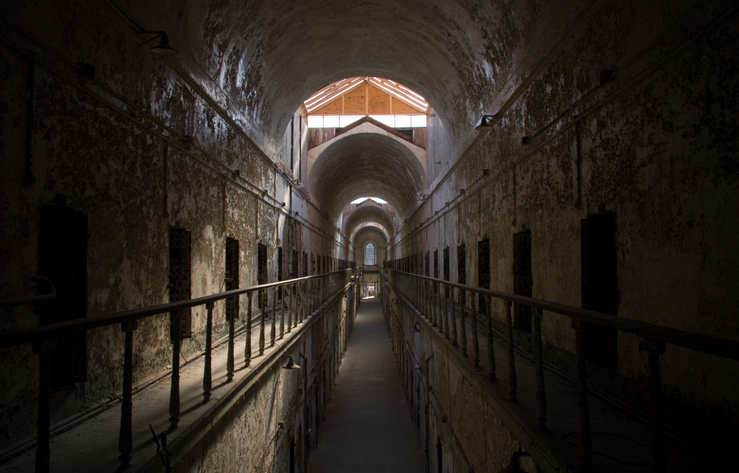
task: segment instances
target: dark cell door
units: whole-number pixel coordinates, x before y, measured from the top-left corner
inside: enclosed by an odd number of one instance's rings
[[[490,257],[490,240],[486,238],[478,242],[478,287],[483,288],[490,289],[491,278]],[[481,314],[487,314],[487,307],[485,303],[484,296],[480,295],[478,306]]]
[[[170,227],[169,236],[169,301],[174,302],[191,299],[191,232],[181,228]],[[180,339],[191,337],[191,310],[187,308],[170,314],[172,325],[171,335],[174,340],[177,331]]]
[[[56,290],[56,298],[41,305],[39,311],[41,325],[67,321],[87,317],[87,215],[62,206],[41,206],[40,223],[38,273],[50,279]],[[86,332],[82,331],[61,337],[58,345],[51,359],[51,388],[70,387],[75,382],[86,382],[87,364]]]
[[[590,217],[581,221],[582,284],[582,307],[612,315],[617,315],[618,297],[615,229],[615,213],[608,213]],[[617,330],[591,324],[584,324],[585,338],[585,351],[586,359],[610,368],[616,368],[617,350]]]
[[[435,248],[433,261],[434,267],[433,277],[436,279],[440,278],[439,277],[439,268],[438,249],[436,249]]]
[[[514,234],[514,294],[531,297],[533,284],[532,271],[531,244],[531,235],[530,231],[526,231]],[[531,332],[531,307],[523,304],[514,304],[514,327],[519,330],[526,332]]]
[[[303,252],[303,276],[308,276],[308,264],[307,253],[305,252]]]
[[[226,238],[226,264],[225,279],[226,277],[225,287],[227,291],[233,290],[239,288],[239,272],[240,262],[239,241],[232,238]],[[239,318],[239,296],[226,300],[226,316],[227,320]]]
[[[464,243],[457,247],[457,254],[458,276],[458,283],[463,285],[467,285],[466,272],[466,247]]]

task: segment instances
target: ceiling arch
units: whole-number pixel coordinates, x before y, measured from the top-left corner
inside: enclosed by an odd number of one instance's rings
[[[382,208],[375,205],[364,205],[354,209],[346,218],[344,222],[344,229],[343,233],[346,235],[352,235],[355,229],[362,223],[369,222],[375,223],[383,227],[388,235],[393,236],[395,232],[395,227],[392,215]]]
[[[179,1],[170,0],[153,7],[151,18],[164,19],[187,45],[194,56],[229,98],[229,108],[243,110],[244,116],[254,121],[252,130],[277,140],[286,128],[292,114],[304,100],[326,85],[348,77],[379,76],[402,83],[424,96],[441,119],[450,134],[469,133],[471,126],[495,96],[498,77],[505,77],[519,46],[523,30],[540,17],[541,6],[518,8],[516,3],[502,0],[457,2],[446,0],[371,0],[359,2],[272,0],[257,0],[246,2],[190,2],[185,10]]]
[[[416,156],[405,146],[397,140],[389,136],[375,133],[362,133],[352,135],[337,141],[328,147],[320,154],[311,168],[308,183],[309,190],[315,197],[320,206],[328,211],[332,218],[337,219],[344,207],[357,198],[370,195],[382,198],[392,205],[401,217],[406,216],[418,204],[418,195],[422,192],[424,184],[424,170]]]
[[[387,240],[385,235],[380,228],[379,226],[369,225],[358,230],[354,236],[352,242],[355,248],[359,249],[369,242],[372,242],[376,244],[377,249],[384,251],[387,244]]]

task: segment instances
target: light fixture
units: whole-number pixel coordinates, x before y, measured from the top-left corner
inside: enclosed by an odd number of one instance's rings
[[[153,34],[156,35],[141,44],[142,45],[149,43],[157,39],[160,39],[159,44],[155,46],[152,46],[149,50],[151,53],[163,56],[173,56],[179,54],[178,50],[169,45],[168,37],[165,31],[160,31],[157,32],[153,31],[146,31],[145,34]]]
[[[298,370],[302,368],[299,365],[295,364],[292,356],[290,355],[285,355],[281,358],[287,358],[288,360],[287,364],[286,365],[282,367],[282,369],[289,370]]]
[[[476,130],[481,131],[488,131],[493,127],[493,123],[497,116],[498,115],[483,115],[482,117],[475,127]]]
[[[295,188],[300,189],[304,187],[304,184],[298,179],[296,179],[292,181],[293,185]]]
[[[420,326],[418,322],[416,322],[411,330],[412,333],[420,333],[421,331]]]

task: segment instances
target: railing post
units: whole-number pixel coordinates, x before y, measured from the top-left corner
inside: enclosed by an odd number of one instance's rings
[[[507,342],[508,348],[509,387],[509,398],[511,401],[515,401],[517,397],[517,379],[515,365],[515,356],[513,334],[513,326],[511,310],[513,304],[509,301],[505,301],[505,306],[508,329],[508,338]]]
[[[476,368],[480,367],[480,359],[479,340],[477,322],[477,307],[476,300],[478,297],[477,293],[471,291],[471,323],[473,351],[473,366]]]
[[[37,437],[35,473],[48,473],[50,469],[50,365],[52,342],[41,341],[34,344],[34,352],[38,355],[39,379],[38,413],[37,422]]]
[[[171,385],[169,411],[170,430],[174,430],[178,427],[180,411],[180,392],[179,387],[180,375],[179,368],[181,344],[180,329],[180,322],[181,314],[179,311],[174,314],[172,325],[172,364]]]
[[[203,392],[203,403],[207,403],[210,398],[212,386],[212,334],[213,312],[214,302],[206,303],[207,318],[206,316],[206,343],[204,361]],[[233,314],[231,314],[229,325],[229,340],[227,362],[227,371],[229,374],[229,382],[233,376],[233,357],[233,330],[230,328],[233,327]]]
[[[444,327],[444,332],[445,336],[448,340],[450,339],[449,320],[447,308],[448,304],[447,289],[445,283],[440,283],[442,296],[443,300],[442,318],[442,323]]]
[[[248,291],[247,296],[248,300],[247,315],[245,341],[245,367],[249,367],[252,353],[252,303],[253,293]]]
[[[292,325],[293,315],[292,313],[293,309],[293,296],[294,282],[288,286],[288,304],[287,333],[290,333],[292,329]]]
[[[579,418],[579,451],[582,471],[589,471],[592,461],[592,441],[590,420],[588,399],[587,374],[584,343],[584,331],[581,323],[577,321],[573,321],[573,326],[576,331],[576,349],[577,371],[577,383]]]
[[[265,329],[266,315],[265,313],[267,309],[266,290],[259,290],[259,299],[261,302],[260,326],[259,339],[259,356],[264,355],[265,339]]]
[[[468,342],[467,338],[466,321],[466,311],[465,307],[466,303],[466,291],[460,287],[459,292],[459,302],[460,324],[460,332],[462,353],[465,358],[468,354],[467,350]]]
[[[133,384],[132,379],[133,373],[133,335],[137,325],[136,321],[122,323],[121,328],[125,335],[124,345],[123,380],[122,386],[121,409],[121,421],[119,435],[119,452],[120,470],[126,470],[129,466],[133,444],[132,435],[132,396]]]
[[[535,335],[534,345],[535,355],[536,377],[537,409],[537,420],[540,429],[545,429],[547,421],[547,406],[544,375],[543,354],[543,344],[541,327],[543,311],[541,308],[536,308],[534,315],[534,327]]]
[[[277,312],[276,308],[277,300],[277,288],[273,286],[272,291],[272,319],[270,337],[270,347],[273,347],[275,345],[277,326]]]
[[[227,382],[231,382],[233,380],[235,368],[234,353],[235,323],[235,314],[231,313],[228,322],[228,339],[227,362]],[[206,363],[208,372],[207,376],[210,383],[211,375],[211,352],[212,320],[212,313],[213,305],[212,303],[206,306],[208,310],[208,326],[206,336]],[[208,402],[210,395],[210,385],[208,386],[208,397],[203,402]],[[226,299],[226,306],[230,302]],[[204,389],[205,387],[205,379],[204,381]],[[205,388],[204,390],[204,398],[205,396]]]
[[[454,346],[458,346],[458,340],[457,319],[455,310],[454,297],[455,288],[451,286],[450,291],[450,295],[449,300],[451,307],[450,315],[451,331],[452,343]]]
[[[666,350],[665,343],[652,340],[645,340],[640,344],[640,348],[647,350],[649,363],[650,375],[650,419],[652,442],[652,450],[651,454],[652,470],[655,473],[665,473],[666,467],[665,436],[663,414],[663,407],[661,387],[660,355],[664,354]]]
[[[490,296],[484,296],[484,300],[487,316],[487,336],[488,352],[489,374],[491,380],[497,380],[496,371],[496,362],[494,352],[493,323],[491,300]]]
[[[281,286],[282,298],[280,303],[281,309],[280,329],[279,336],[280,340],[284,338],[285,328],[285,313],[286,291],[287,286]]]

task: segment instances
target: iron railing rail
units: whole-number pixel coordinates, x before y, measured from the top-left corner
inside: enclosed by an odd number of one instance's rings
[[[491,299],[504,300],[508,370],[509,400],[516,401],[518,387],[516,375],[512,309],[514,303],[533,307],[532,341],[536,376],[536,411],[539,428],[546,429],[547,409],[541,326],[544,310],[571,318],[576,340],[576,367],[579,416],[578,440],[581,469],[588,470],[592,463],[592,444],[585,350],[585,324],[593,324],[629,333],[643,338],[640,348],[648,352],[650,401],[649,414],[652,443],[652,470],[657,473],[664,473],[666,469],[665,434],[663,416],[660,358],[668,344],[734,360],[739,360],[739,341],[705,335],[539,299],[455,283],[431,277],[389,269],[382,269],[384,282],[400,293],[453,345],[459,347],[464,356],[468,356],[468,343],[466,317],[470,316],[473,365],[477,368],[480,364],[478,320],[487,326],[488,370],[490,379],[497,379],[493,345],[493,321]],[[485,311],[477,311],[478,297],[487,306]],[[467,293],[473,295],[467,303]]]
[[[0,300],[0,308],[19,306],[39,303],[53,299],[56,297],[56,289],[48,278],[41,276],[35,276],[30,279],[35,283],[42,282],[50,287],[50,289],[48,293],[30,296]]]
[[[132,433],[133,343],[137,320],[166,313],[172,313],[172,357],[170,402],[169,409],[171,430],[178,427],[180,413],[179,365],[181,338],[178,327],[179,312],[185,309],[205,305],[207,312],[205,332],[205,356],[203,380],[203,402],[209,401],[212,388],[212,343],[213,311],[215,303],[244,295],[248,296],[244,356],[245,366],[249,366],[253,351],[252,342],[252,300],[255,294],[261,303],[258,346],[259,355],[264,354],[267,337],[267,312],[271,313],[270,347],[304,321],[337,291],[351,282],[352,269],[339,271],[236,289],[197,298],[61,322],[0,334],[0,350],[33,343],[35,354],[39,355],[39,389],[35,472],[48,473],[50,466],[50,363],[55,340],[68,334],[111,325],[120,325],[124,335],[123,391],[121,398],[121,422],[119,438],[120,464],[119,472],[129,467],[133,444]],[[232,381],[235,369],[235,317],[228,317],[227,383]],[[55,293],[12,300],[15,305],[38,303],[50,299]],[[278,288],[282,296],[278,309]]]

